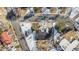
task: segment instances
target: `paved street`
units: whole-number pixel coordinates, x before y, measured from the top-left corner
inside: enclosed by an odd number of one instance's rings
[[[28,51],[29,50],[26,42],[25,39],[19,39],[22,37],[20,29],[19,22],[17,21],[13,21],[11,22],[13,26],[16,33],[16,35],[20,44],[23,51]]]

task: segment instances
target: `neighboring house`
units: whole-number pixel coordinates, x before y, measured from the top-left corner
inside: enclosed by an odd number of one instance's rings
[[[12,43],[10,36],[9,37],[8,32],[4,32],[1,34],[2,42],[7,45],[8,45]]]
[[[59,44],[64,51],[70,51],[75,50],[73,49],[77,47],[78,44],[79,46],[79,41],[78,40],[74,40],[71,44],[67,39],[62,39],[62,40]]]
[[[76,33],[78,32],[73,31],[69,31],[69,32],[63,35],[62,38],[62,39],[59,44],[64,51],[73,51],[75,47],[76,48],[79,44],[78,38],[79,38],[78,36],[79,34]]]
[[[71,12],[72,12],[72,8],[67,8],[65,12],[65,17],[64,15],[65,18],[70,16]]]
[[[51,14],[50,9],[49,9],[45,7],[43,7],[42,10],[42,14]]]
[[[74,21],[78,16],[79,18],[79,8],[77,6],[76,8],[72,8],[72,11],[69,17],[70,19]]]
[[[12,41],[8,33],[8,31],[7,33],[6,31],[2,33],[1,36],[3,44],[6,45],[7,48],[5,48],[9,51],[16,51],[16,49],[13,45]]]
[[[34,14],[34,10],[31,6],[30,8],[27,8],[27,12],[25,13],[24,20],[30,18],[30,17],[34,16],[35,12]]]

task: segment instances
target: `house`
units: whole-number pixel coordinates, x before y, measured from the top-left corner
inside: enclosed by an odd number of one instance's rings
[[[66,8],[65,13],[65,17],[64,15],[65,18],[70,16],[71,12],[72,12],[72,8],[68,7],[70,8]]]
[[[79,34],[76,34],[78,33],[74,31],[70,31],[68,32],[62,36],[62,39],[59,44],[64,51],[71,51],[75,49],[73,48],[76,48],[79,44],[78,38],[79,38],[78,36]]]
[[[29,49],[33,51],[33,50],[37,50],[36,49],[35,36],[35,32],[32,32],[31,28],[32,24],[30,23],[20,22],[20,26],[22,31],[22,33],[24,36],[26,41],[29,48]]]
[[[1,34],[2,42],[7,45],[12,43],[10,36],[9,37],[8,32],[4,32]]]
[[[76,8],[72,8],[72,11],[69,17],[70,19],[74,21],[78,16],[79,18],[79,8],[77,6]]]
[[[42,14],[51,14],[50,11],[51,10],[45,7],[43,7],[42,10]]]

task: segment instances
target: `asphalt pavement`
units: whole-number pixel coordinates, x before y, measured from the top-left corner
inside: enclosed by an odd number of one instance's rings
[[[16,35],[20,44],[23,51],[29,51],[29,49],[27,45],[27,41],[26,43],[25,39],[20,39],[22,38],[22,34],[20,30],[19,21],[11,21],[13,27],[16,33]]]

